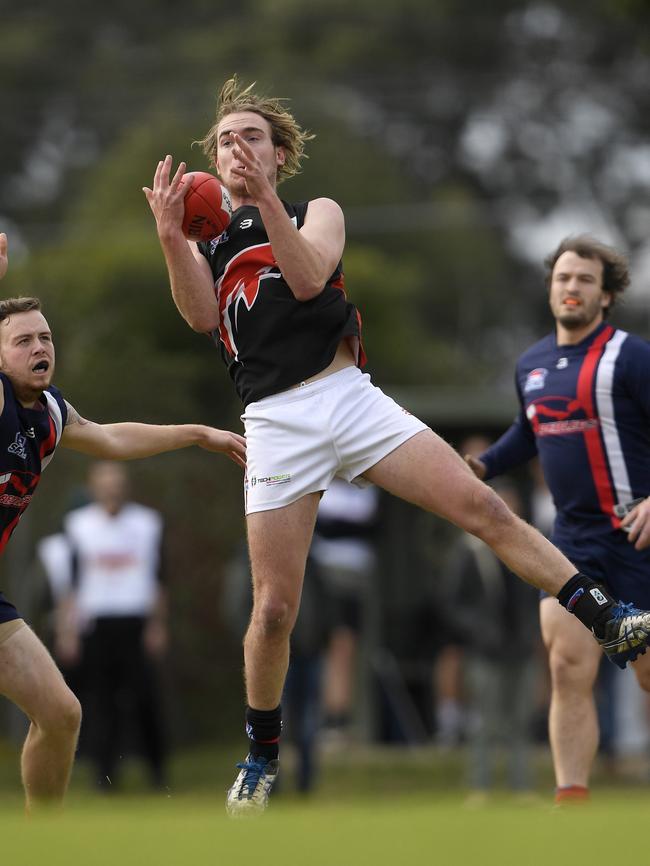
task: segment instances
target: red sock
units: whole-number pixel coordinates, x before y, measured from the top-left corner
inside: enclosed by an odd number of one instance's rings
[[[555,797],[555,804],[566,803],[583,803],[589,800],[590,795],[589,788],[581,785],[567,785],[556,788]]]

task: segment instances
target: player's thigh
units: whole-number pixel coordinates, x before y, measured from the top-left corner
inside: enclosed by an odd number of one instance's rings
[[[490,500],[500,501],[489,487],[477,478],[455,451],[440,437],[431,430],[423,430],[397,448],[364,473],[365,478],[394,495],[413,504],[440,515],[462,527],[474,531],[473,524]]]
[[[69,689],[49,653],[43,644],[28,626],[24,626],[0,645],[0,693],[19,707],[31,719],[43,724],[54,723],[63,716],[73,718],[79,711],[76,699]]]
[[[549,662],[552,678],[557,679],[575,678],[587,684],[595,682],[602,656],[602,651],[589,630],[572,614],[567,611],[554,597],[543,598],[540,604],[540,625],[543,640],[549,656]]]
[[[310,547],[321,493],[310,493],[289,505],[279,508],[247,514],[248,545],[256,597],[267,586],[293,595],[300,592],[308,553]]]

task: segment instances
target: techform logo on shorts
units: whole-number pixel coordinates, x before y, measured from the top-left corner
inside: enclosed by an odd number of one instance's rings
[[[269,487],[287,483],[291,480],[292,476],[291,473],[284,473],[280,474],[257,478],[259,477],[253,476],[250,480],[250,484],[252,488],[258,484],[264,484]]]

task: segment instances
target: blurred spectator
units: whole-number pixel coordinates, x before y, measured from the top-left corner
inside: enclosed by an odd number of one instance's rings
[[[94,766],[96,784],[102,789],[118,785],[119,760],[129,744],[129,733],[135,732],[139,749],[147,764],[153,788],[165,787],[165,749],[156,665],[167,648],[167,617],[165,592],[161,584],[162,519],[157,511],[128,501],[128,477],[123,463],[97,462],[90,467],[89,488],[93,502],[68,513],[63,523],[70,552],[71,578],[69,591],[60,600],[56,618],[55,651],[62,664],[70,667],[79,661],[82,675],[83,741]],[[51,565],[61,561],[57,554]]]
[[[468,733],[470,765],[469,782],[473,791],[485,794],[492,787],[497,746],[504,746],[508,754],[508,779],[511,789],[522,792],[529,790],[531,784],[530,757],[531,727],[536,674],[535,653],[539,638],[537,591],[516,578],[495,556],[485,543],[466,533],[460,540],[451,563],[449,575],[449,614],[451,625],[464,639],[465,652],[464,667],[469,718]],[[509,507],[519,515],[523,510],[520,495],[514,486],[502,484],[496,489]]]
[[[283,732],[296,750],[297,757],[295,779],[296,789],[303,794],[310,792],[315,785],[318,767],[317,754],[322,717],[322,675],[325,652],[331,636],[334,619],[333,604],[328,587],[317,564],[310,555],[307,561],[300,608],[290,643],[290,661],[282,699],[284,719]],[[252,609],[252,581],[247,550],[243,543],[225,571],[224,607],[229,625],[234,625],[237,638],[243,639]],[[278,793],[283,782],[281,777],[274,787],[274,795]]]
[[[350,733],[352,719],[355,709],[353,698],[357,679],[357,661],[360,641],[367,626],[368,601],[376,565],[374,535],[377,524],[379,493],[375,486],[359,487],[336,477],[320,501],[311,553],[320,569],[334,603],[334,625],[327,653],[324,677],[324,727],[330,742],[346,739]]]

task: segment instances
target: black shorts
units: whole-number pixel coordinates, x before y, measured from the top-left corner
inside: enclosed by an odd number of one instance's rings
[[[0,624],[21,618],[16,608],[6,598],[0,591]]]

